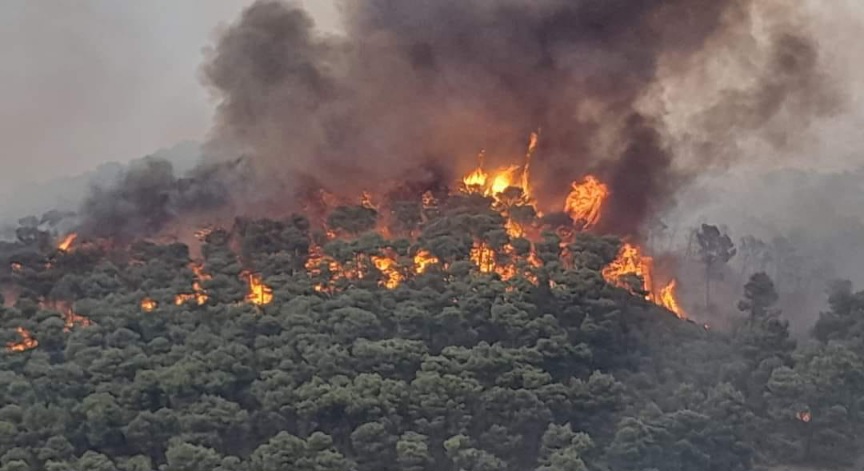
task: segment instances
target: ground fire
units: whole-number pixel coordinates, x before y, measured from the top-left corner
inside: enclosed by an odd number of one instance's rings
[[[273,293],[272,288],[264,284],[260,275],[251,273],[244,273],[243,275],[248,281],[248,292],[245,299],[250,303],[259,306],[263,306],[271,303],[273,299]]]
[[[538,147],[540,133],[532,133],[521,163],[501,166],[493,170],[485,169],[487,154],[480,152],[477,166],[444,192],[420,191],[416,193],[416,203],[421,209],[420,221],[440,210],[451,197],[481,197],[472,202],[488,200],[488,212],[500,214],[507,239],[494,241],[476,236],[466,256],[478,274],[494,277],[508,284],[507,291],[514,292],[516,279],[537,286],[544,280],[553,288],[556,282],[537,274],[551,259],[540,260],[536,247],[542,240],[544,208],[565,218],[556,220],[555,233],[560,236],[560,266],[574,268],[569,246],[582,233],[595,231],[608,208],[606,204],[613,190],[596,175],[588,174],[573,182],[563,203],[541,205],[534,193],[545,188],[532,181],[531,168],[533,156]],[[351,287],[360,281],[373,282],[388,290],[396,290],[413,277],[430,273],[435,266],[446,272],[451,264],[435,254],[432,249],[419,243],[422,231],[391,229],[395,217],[386,194],[365,191],[353,200],[357,212],[331,219],[340,203],[350,201],[320,188],[314,202],[305,206],[311,213],[309,219],[323,237],[310,238],[304,265],[315,292],[326,296]],[[683,320],[688,318],[676,296],[677,280],[661,273],[664,285],[656,287],[654,259],[645,253],[645,248],[633,237],[621,246],[617,257],[602,269],[602,276],[609,284],[629,290],[670,311]],[[193,275],[191,290],[175,294],[174,305],[206,305],[211,298],[204,285],[213,278],[205,270],[203,262],[192,262],[187,266]],[[274,290],[264,283],[261,274],[246,271],[240,274],[247,286],[244,302],[264,307],[274,301]],[[328,243],[356,244],[368,231],[375,232],[384,243],[373,251],[346,253],[343,247],[329,255],[324,248]],[[89,319],[72,311],[72,302],[61,302],[51,306],[62,314],[67,333],[77,325],[90,325]],[[22,340],[8,347],[21,352],[39,344],[24,330]],[[140,311],[153,313],[160,305],[154,298],[146,297],[139,300]],[[78,237],[76,233],[70,233],[56,246],[61,253],[68,252]],[[202,244],[215,233],[216,227],[208,226],[194,235]],[[394,245],[394,233],[415,247],[407,251]],[[352,214],[375,219],[355,228]],[[16,262],[11,265],[11,272],[23,272],[23,266]],[[234,241],[229,244],[235,254],[239,254],[239,245]],[[46,270],[54,269],[52,259],[46,263]],[[340,221],[348,221],[349,225],[335,226]]]
[[[28,330],[22,327],[18,327],[16,330],[18,335],[21,337],[21,340],[16,342],[11,342],[7,344],[7,350],[14,352],[23,352],[38,347],[39,343],[31,334]]]
[[[179,306],[191,302],[201,306],[206,304],[209,298],[203,286],[204,282],[211,279],[210,275],[206,274],[203,270],[203,266],[199,264],[193,263],[189,266],[195,276],[192,287],[193,289],[192,293],[181,293],[175,296],[175,305]]]
[[[140,305],[141,309],[145,312],[151,312],[158,308],[158,302],[151,298],[145,298],[141,300]]]
[[[78,237],[78,233],[71,233],[66,236],[58,243],[57,248],[60,251],[64,252],[68,252]]]

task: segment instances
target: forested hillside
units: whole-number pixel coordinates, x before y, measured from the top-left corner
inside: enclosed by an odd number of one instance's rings
[[[386,239],[372,231],[377,214],[367,206],[337,207],[326,223],[348,237],[328,237],[301,215],[279,220],[238,220],[233,228],[202,232],[201,259],[192,261],[189,246],[138,241],[127,245],[87,239],[58,250],[47,233],[31,227],[0,248],[7,263],[3,283],[6,306],[0,313],[5,352],[0,355],[0,470],[333,471],[456,471],[603,471],[741,471],[775,463],[805,463],[840,467],[855,458],[864,389],[864,293],[854,293],[848,283],[835,286],[830,307],[815,327],[813,344],[797,348],[774,306],[778,297],[768,276],[756,274],[742,290],[740,320],[733,332],[718,332],[678,317],[646,299],[641,292],[608,284],[601,271],[617,257],[620,240],[581,233],[568,240],[549,230],[535,243],[507,236],[506,220],[481,197],[463,197],[421,214],[419,206],[402,208],[402,219],[421,227],[417,237]],[[513,256],[506,275],[477,263],[477,240],[493,250],[493,265]]]

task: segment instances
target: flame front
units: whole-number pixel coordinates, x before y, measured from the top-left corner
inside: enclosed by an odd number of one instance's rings
[[[653,259],[642,255],[641,249],[637,246],[626,242],[621,248],[617,258],[602,270],[602,274],[608,283],[621,287],[627,287],[623,277],[630,275],[635,275],[641,277],[643,281],[643,290],[649,293],[645,298],[650,300],[652,289],[652,277]]]
[[[386,277],[381,283],[381,285],[389,289],[394,289],[399,286],[403,279],[403,275],[399,272],[396,261],[392,258],[389,257],[373,256],[371,258],[376,268]]]
[[[604,202],[609,195],[609,190],[607,186],[592,175],[587,175],[582,182],[573,182],[571,190],[565,201],[564,211],[568,214],[575,223],[581,223],[583,231],[593,227],[600,221],[601,211]]]
[[[39,345],[38,341],[34,338],[28,330],[22,327],[18,327],[16,330],[21,339],[20,341],[7,343],[7,350],[14,352],[21,352],[33,349]]]
[[[496,266],[495,257],[497,253],[484,242],[475,242],[474,245],[470,251],[470,259],[478,268],[481,273],[491,273],[495,271]]]
[[[246,300],[254,305],[261,306],[271,303],[273,299],[273,292],[271,288],[263,283],[262,278],[256,274],[248,273],[246,274],[249,286],[249,290],[246,296]]]
[[[685,311],[680,306],[676,297],[677,280],[673,278],[667,285],[663,287],[655,298],[657,303],[675,314],[679,319],[687,319],[688,317]]]
[[[140,305],[141,309],[145,312],[151,312],[158,308],[158,303],[151,298],[145,298],[141,300]]]
[[[416,273],[419,274],[425,273],[432,265],[435,265],[440,263],[439,259],[433,255],[428,251],[426,249],[418,251],[414,258],[414,268]]]
[[[179,306],[191,302],[193,302],[199,306],[205,305],[209,299],[209,296],[203,286],[203,282],[212,279],[211,276],[203,271],[203,265],[193,263],[189,266],[195,276],[195,281],[193,281],[193,293],[182,293],[175,296],[175,305]]]
[[[673,279],[658,291],[654,290],[653,278],[654,264],[653,258],[643,255],[641,247],[626,242],[621,248],[617,258],[603,269],[602,274],[608,283],[625,288],[630,288],[624,281],[625,275],[635,275],[641,277],[643,282],[642,290],[647,293],[646,299],[669,310],[681,319],[688,319],[687,313],[681,307],[676,295],[677,280]]]
[[[78,237],[77,233],[70,233],[61,240],[57,247],[58,250],[65,252],[69,251],[72,246]]]

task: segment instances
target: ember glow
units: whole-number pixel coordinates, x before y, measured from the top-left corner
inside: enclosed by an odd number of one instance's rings
[[[77,233],[70,233],[61,240],[57,246],[57,249],[63,252],[68,252],[78,237]]]
[[[587,175],[582,182],[573,182],[571,190],[565,201],[564,210],[576,224],[581,224],[582,230],[587,230],[592,228],[599,222],[602,208],[604,202],[609,195],[609,190],[607,186],[592,175]]]
[[[19,326],[16,330],[21,339],[20,341],[7,343],[7,350],[13,352],[22,352],[36,348],[39,344],[37,340],[33,338],[29,330]]]
[[[796,413],[796,418],[800,421],[804,423],[809,423],[812,419],[812,415],[810,411],[800,411]]]
[[[247,302],[259,306],[270,304],[273,299],[273,292],[271,288],[263,283],[261,276],[253,273],[246,273],[244,274],[248,281],[249,289],[246,296]]]
[[[140,305],[141,309],[145,312],[151,312],[158,308],[158,303],[151,298],[145,298],[141,300]]]
[[[86,327],[92,325],[92,321],[86,317],[75,312],[71,303],[67,302],[55,302],[52,307],[62,314],[64,321],[64,332],[70,332],[76,326]]]

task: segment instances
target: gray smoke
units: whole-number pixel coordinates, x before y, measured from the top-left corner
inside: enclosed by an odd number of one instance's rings
[[[770,10],[757,24],[754,0],[435,0],[353,0],[343,4],[344,35],[319,34],[309,15],[294,3],[262,0],[250,6],[221,37],[202,70],[206,82],[220,99],[213,147],[248,151],[262,182],[289,189],[300,177],[313,179],[335,192],[353,193],[408,179],[420,179],[429,166],[453,180],[474,165],[476,152],[485,148],[489,166],[510,164],[523,155],[529,132],[542,129],[542,138],[533,168],[543,209],[556,210],[571,181],[593,171],[610,184],[613,194],[604,214],[602,231],[635,235],[647,215],[668,204],[673,193],[707,165],[735,158],[726,143],[736,142],[737,133],[759,128],[773,145],[787,145],[812,118],[832,114],[839,103],[833,84],[822,70],[819,46],[806,27],[793,20],[794,5]],[[738,75],[724,84],[712,101],[705,101],[698,87],[682,97],[695,103],[687,132],[672,132],[657,89],[693,74],[722,52]],[[687,165],[678,165],[679,155],[673,149],[687,155]],[[744,44],[741,53],[728,52]]]

